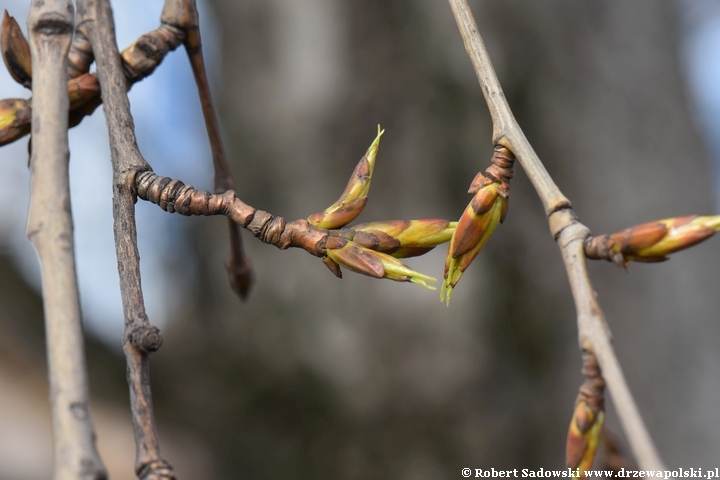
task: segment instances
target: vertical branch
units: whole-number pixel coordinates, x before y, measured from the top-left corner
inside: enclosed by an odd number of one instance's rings
[[[96,62],[110,141],[113,170],[113,208],[115,241],[125,322],[125,329],[123,346],[127,362],[127,372],[134,429],[137,450],[135,469],[138,478],[145,480],[175,479],[175,475],[171,465],[161,456],[155,423],[149,377],[149,353],[157,350],[162,345],[162,336],[158,328],[150,325],[145,309],[141,284],[134,205],[136,199],[134,185],[135,176],[138,172],[151,170],[138,150],[127,94],[127,88],[116,43],[112,11],[108,0],[78,0],[79,13],[87,18],[87,30]]]
[[[493,123],[493,142],[504,146],[514,153],[540,197],[547,215],[551,231],[561,251],[570,283],[576,307],[580,347],[596,356],[630,445],[641,469],[649,470],[664,470],[663,464],[644,424],[626,381],[610,340],[610,334],[599,306],[587,272],[583,243],[590,231],[577,220],[569,202],[559,189],[532,148],[514,117],[502,90],[471,11],[466,0],[448,0],[454,15],[468,54],[471,60],[490,111]]]
[[[79,298],[74,253],[73,224],[71,211],[68,170],[68,129],[67,56],[72,35],[73,7],[69,0],[32,1],[28,22],[33,72],[33,104],[32,123],[31,184],[32,194],[28,223],[28,235],[41,260],[51,404],[54,441],[54,479],[106,479],[104,467],[97,453],[89,409],[87,372],[85,363]]]
[[[162,23],[173,25],[186,32],[184,44],[198,89],[202,110],[213,158],[214,172],[214,193],[219,194],[235,189],[229,164],[223,144],[215,110],[211,95],[202,49],[198,14],[195,0],[166,0],[161,17]],[[244,301],[248,296],[254,280],[253,268],[249,258],[245,254],[239,225],[228,218],[230,237],[230,252],[226,262],[226,267],[232,288]]]

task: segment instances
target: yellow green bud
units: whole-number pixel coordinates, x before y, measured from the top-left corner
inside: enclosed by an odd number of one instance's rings
[[[307,219],[310,224],[320,228],[331,229],[336,229],[348,224],[360,214],[367,202],[369,188],[379,145],[380,139],[384,132],[378,124],[378,134],[366,153],[357,165],[341,197],[332,205],[323,212],[314,213]]]
[[[449,241],[458,223],[440,219],[423,219],[421,220],[398,220],[373,222],[355,225],[351,228],[356,232],[363,232],[371,234],[379,240],[378,247],[362,244],[369,248],[389,254],[397,258],[404,258],[422,255],[433,249],[437,245]]]
[[[21,99],[6,99],[0,101],[0,146],[7,144],[29,133],[30,129],[31,108],[29,101]]]
[[[449,303],[453,288],[457,285],[463,273],[485,245],[499,223],[503,222],[507,209],[507,192],[500,188],[501,184],[479,174],[471,186],[471,192],[476,194],[465,210],[456,227],[451,239],[445,265],[444,280],[441,290],[441,300],[445,299]]]
[[[602,431],[604,420],[604,413],[601,409],[596,411],[587,404],[585,400],[579,399],[576,404],[573,416],[568,432],[566,447],[566,465],[573,470],[578,469],[580,473],[580,478],[584,478],[583,472],[589,470],[592,466],[596,454]]]
[[[413,270],[392,256],[366,248],[356,243],[335,237],[331,246],[330,241],[326,250],[326,257],[330,260],[322,260],[338,277],[339,266],[345,267],[353,271],[376,278],[385,278],[401,282],[409,282],[417,284],[429,289],[434,290],[433,286],[427,284],[427,281],[436,281],[436,279]]]

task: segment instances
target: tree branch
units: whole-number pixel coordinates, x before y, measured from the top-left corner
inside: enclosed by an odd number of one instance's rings
[[[213,158],[214,172],[214,193],[223,193],[230,190],[235,190],[235,187],[226,153],[223,144],[208,81],[202,49],[198,14],[195,0],[166,0],[161,17],[162,23],[175,26],[185,32],[184,44],[198,89],[202,110]],[[239,225],[228,218],[230,237],[230,252],[226,262],[226,268],[232,288],[243,300],[247,299],[254,280],[254,274],[252,265],[244,250]]]
[[[72,36],[73,7],[69,0],[47,0],[43,2],[32,2],[27,22],[30,39],[32,66],[35,76],[33,84],[33,101],[36,107],[32,114],[31,190],[32,194],[28,223],[28,236],[41,259],[50,389],[50,395],[54,441],[54,479],[78,478],[98,480],[106,478],[105,470],[97,452],[89,409],[87,372],[84,355],[80,306],[75,263],[72,215],[71,211],[68,170],[68,127],[67,56]]]
[[[101,102],[100,89],[96,75],[87,73],[93,58],[92,48],[86,43],[88,19],[84,17],[82,8],[78,7],[77,30],[69,55],[69,81],[66,86],[70,94],[70,128],[78,125],[85,116],[91,115]],[[167,53],[175,49],[184,41],[185,32],[171,25],[161,24],[158,28],[141,36],[121,53],[123,71],[127,79],[126,88],[130,89],[133,84],[149,76],[162,61]],[[30,100],[20,99],[0,99],[0,146],[11,143],[30,133],[30,124],[32,105]]]
[[[96,61],[109,135],[113,168],[113,209],[116,250],[125,323],[125,329],[123,345],[127,361],[127,374],[137,451],[135,469],[138,478],[145,480],[176,479],[172,466],[161,456],[155,423],[149,379],[149,353],[158,349],[163,342],[159,329],[150,325],[145,309],[142,291],[134,209],[135,197],[134,182],[136,173],[150,169],[138,150],[127,95],[127,80],[122,68],[120,57],[116,44],[113,17],[108,0],[78,0],[80,14],[88,19],[88,34]]]
[[[513,152],[527,174],[542,202],[549,221],[550,229],[562,253],[576,306],[580,348],[595,353],[626,435],[640,468],[650,470],[663,470],[664,466],[641,418],[611,344],[610,334],[589,279],[583,247],[583,243],[590,231],[578,221],[567,198],[563,195],[532,148],[514,117],[504,95],[476,24],[466,0],[448,0],[489,108],[493,124],[493,142],[504,146]]]

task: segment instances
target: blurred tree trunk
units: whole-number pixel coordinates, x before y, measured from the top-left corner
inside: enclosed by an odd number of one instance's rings
[[[197,286],[175,328],[167,330],[166,347],[153,363],[158,416],[167,422],[188,423],[211,445],[225,478],[458,478],[460,468],[555,468],[563,466],[564,438],[581,375],[573,306],[559,253],[551,237],[539,202],[519,167],[507,220],[463,278],[448,310],[435,295],[409,285],[381,282],[349,273],[339,282],[317,260],[301,252],[281,252],[250,240],[249,251],[259,275],[251,301],[241,306],[225,284],[222,259],[226,251],[223,219],[193,221],[192,239],[198,258]],[[475,173],[487,166],[492,151],[488,113],[447,4],[437,1],[213,0],[222,44],[221,72],[215,83],[239,195],[255,206],[289,218],[301,218],[332,203],[341,192],[354,165],[373,139],[377,122],[385,128],[369,203],[360,220],[432,217],[458,218],[469,199],[465,192]],[[472,5],[512,107],[532,144],[581,217],[595,233],[614,231],[645,221],[679,215],[713,213],[709,159],[692,126],[679,65],[675,5],[669,1],[532,2],[497,0]],[[660,265],[631,265],[628,274],[608,264],[592,264],[593,277],[633,391],[662,455],[670,465],[707,466],[720,447],[720,419],[714,411],[720,388],[716,373],[720,367],[717,280],[720,269],[720,242],[713,240]],[[412,263],[423,272],[441,275],[444,250]],[[611,409],[608,425],[620,430]]]

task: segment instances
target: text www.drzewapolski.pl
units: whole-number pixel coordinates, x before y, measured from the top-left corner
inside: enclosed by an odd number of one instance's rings
[[[583,472],[569,468],[562,470],[546,470],[542,468],[538,470],[526,469],[499,470],[493,469],[466,468],[462,469],[462,476],[466,478],[472,477],[477,478],[650,478],[666,480],[674,478],[701,478],[706,480],[715,479],[720,480],[720,468],[711,469],[693,468],[686,469],[682,468],[671,470],[630,470],[622,469],[618,471],[588,470]]]

